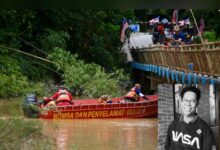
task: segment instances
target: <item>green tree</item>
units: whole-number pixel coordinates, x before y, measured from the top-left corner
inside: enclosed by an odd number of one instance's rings
[[[66,52],[63,50],[59,48],[55,48],[55,49],[49,56],[49,58],[56,62],[57,69],[63,72],[63,79],[65,84],[69,89],[74,90],[75,94],[79,93],[87,97],[99,97],[99,96],[107,93],[113,96],[118,96],[122,94],[122,92],[120,89],[120,83],[124,81],[128,80],[128,76],[124,74],[123,70],[117,70],[111,73],[106,73],[105,69],[102,67],[96,64],[92,63],[93,64],[88,64],[83,61],[78,59],[77,55],[71,55],[70,52]]]

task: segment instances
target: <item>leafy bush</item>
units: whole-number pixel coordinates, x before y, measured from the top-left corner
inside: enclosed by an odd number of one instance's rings
[[[13,97],[18,97],[23,95],[27,93],[36,93],[38,96],[39,94],[41,95],[45,94],[46,90],[44,90],[44,86],[45,86],[42,82],[44,81],[38,82],[30,82],[26,76],[22,74],[22,72],[19,65],[19,60],[16,59],[16,55],[12,55],[8,50],[4,49],[3,48],[1,52],[0,50],[0,64],[1,62],[0,71],[0,98]]]
[[[207,39],[208,39],[209,42],[212,42],[217,40],[216,37],[216,33],[213,31],[208,31],[204,32],[204,33],[203,37]]]
[[[67,45],[66,41],[70,38],[68,33],[63,31],[58,32],[54,32],[56,31],[50,29],[46,29],[45,34],[44,33],[43,38],[41,37],[42,48],[47,51],[53,50],[50,48],[57,47],[66,48],[67,46]]]
[[[106,73],[104,69],[100,66],[96,64],[86,64],[84,61],[77,59],[77,55],[71,55],[70,52],[67,52],[59,48],[55,48],[53,52],[49,55],[49,58],[53,60],[56,64],[58,70],[63,72],[63,80],[66,86],[70,89],[74,90],[75,95],[76,94],[80,92],[81,92],[82,95],[89,97],[98,97],[103,94],[107,93],[113,96],[117,96],[121,95],[120,84],[122,82],[127,80],[128,78],[129,77],[124,74],[123,70],[117,70],[114,72],[110,73]],[[98,58],[101,59],[105,59],[103,58]]]
[[[45,85],[44,84],[40,82],[34,83],[28,81],[26,77],[21,74],[11,74],[6,76],[5,74],[1,74],[0,72],[0,79],[1,77],[0,84],[0,98],[13,97],[18,97],[26,94],[27,93],[34,93],[38,95],[45,95],[46,91],[47,90],[44,90]]]
[[[3,74],[0,74],[0,79],[1,77],[0,84],[0,97],[14,97],[18,96],[22,94],[24,89],[27,84],[25,77],[16,75],[17,74],[12,74],[7,76]]]

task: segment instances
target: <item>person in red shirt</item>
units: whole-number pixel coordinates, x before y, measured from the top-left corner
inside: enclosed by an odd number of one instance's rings
[[[72,104],[72,102],[70,102],[74,99],[73,98],[71,94],[64,86],[60,86],[57,92],[52,95],[52,96],[48,98],[44,98],[44,103],[49,105],[51,105],[49,104],[54,105],[53,103],[49,103],[54,100],[56,104],[61,102],[63,103],[64,101],[66,105],[66,103]]]
[[[158,32],[162,35],[164,35],[164,31],[165,29],[163,24],[159,23],[158,24],[156,28]]]

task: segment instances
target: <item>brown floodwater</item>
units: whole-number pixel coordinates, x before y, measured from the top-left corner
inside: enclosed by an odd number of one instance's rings
[[[54,138],[55,146],[57,150],[157,150],[157,118],[151,118],[149,119],[102,119],[68,120],[42,120],[43,124],[43,133],[47,136]]]

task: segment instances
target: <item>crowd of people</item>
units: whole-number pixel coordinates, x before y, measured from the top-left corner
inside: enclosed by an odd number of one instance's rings
[[[193,41],[196,36],[197,36],[198,32],[196,32],[195,28],[189,25],[190,24],[185,24],[181,26],[178,24],[173,24],[169,22],[159,22],[155,24],[154,23],[153,36],[153,43],[156,44],[160,43],[159,44],[167,46],[173,46],[193,44]]]

